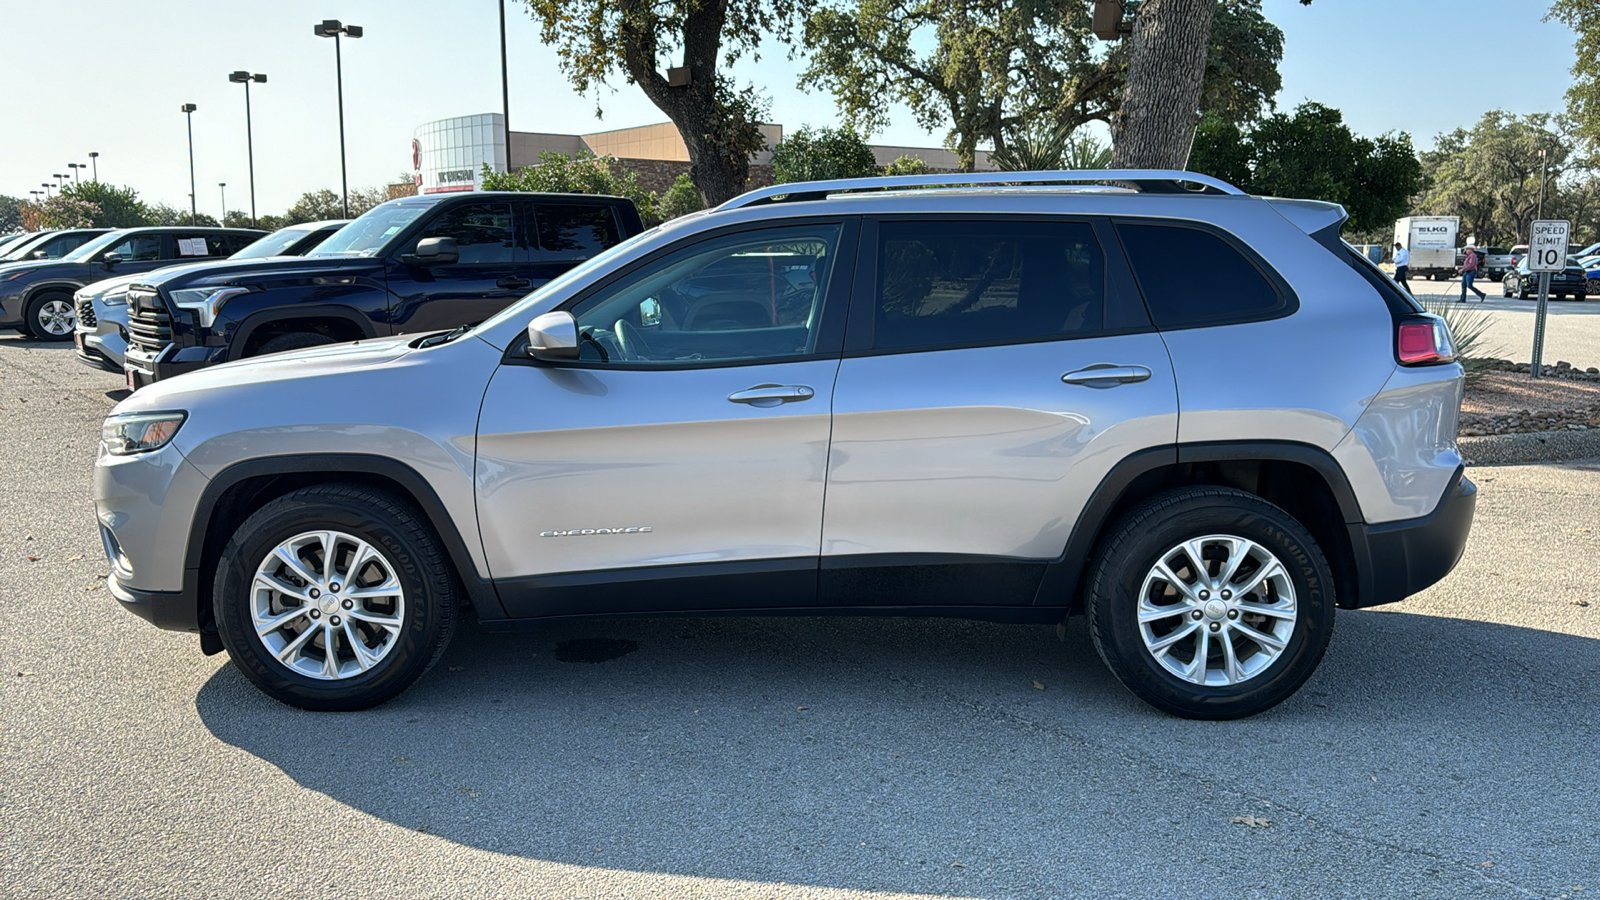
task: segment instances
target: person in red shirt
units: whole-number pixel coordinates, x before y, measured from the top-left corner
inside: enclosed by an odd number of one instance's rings
[[[1457,302],[1465,302],[1469,290],[1476,294],[1481,303],[1486,299],[1486,294],[1475,287],[1473,283],[1479,270],[1479,256],[1474,246],[1469,245],[1466,249],[1461,269],[1462,281],[1462,294]]]

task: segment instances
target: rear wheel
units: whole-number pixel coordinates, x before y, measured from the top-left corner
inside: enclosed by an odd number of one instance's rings
[[[222,641],[238,669],[262,691],[284,703],[310,710],[358,710],[384,703],[414,683],[440,657],[452,634],[458,602],[454,573],[431,527],[412,506],[391,494],[357,485],[320,485],[301,489],[267,503],[241,525],[223,552],[214,581],[214,614]]]
[[[1273,707],[1295,692],[1316,669],[1331,637],[1335,608],[1331,572],[1322,552],[1305,528],[1285,511],[1253,495],[1232,488],[1185,488],[1156,496],[1123,516],[1101,544],[1090,570],[1088,597],[1089,628],[1098,653],[1125,687],[1158,709],[1190,719],[1243,718]]]
[[[30,299],[26,306],[24,322],[28,332],[39,341],[63,341],[71,339],[76,323],[76,314],[70,296],[63,294],[47,293]]]

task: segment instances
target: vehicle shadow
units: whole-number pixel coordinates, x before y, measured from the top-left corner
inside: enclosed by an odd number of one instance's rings
[[[60,350],[75,351],[74,344],[69,335],[69,339],[61,341],[41,341],[30,335],[15,333],[0,334],[0,339],[14,346],[19,346],[34,349]]]
[[[1214,873],[1278,835],[1297,860],[1261,888],[1295,893],[1320,852],[1332,871],[1346,858],[1381,866],[1387,855],[1476,878],[1482,843],[1527,861],[1530,879],[1573,877],[1572,846],[1600,846],[1600,774],[1592,763],[1600,698],[1600,640],[1419,614],[1341,613],[1332,647],[1317,676],[1284,705],[1247,721],[1192,722],[1161,715],[1122,690],[1097,659],[1079,618],[1059,641],[1054,628],[940,620],[743,618],[562,623],[524,635],[497,635],[466,625],[434,672],[394,702],[360,714],[311,714],[281,706],[256,691],[228,664],[197,694],[197,711],[214,736],[276,766],[302,786],[380,819],[476,848],[547,861],[655,873],[926,893],[1054,895],[1121,860],[1216,860]],[[1229,809],[1281,820],[1272,833],[1229,825]],[[1176,893],[1212,894],[1198,862],[1191,886],[1162,881]],[[1470,862],[1453,842],[1469,834]]]

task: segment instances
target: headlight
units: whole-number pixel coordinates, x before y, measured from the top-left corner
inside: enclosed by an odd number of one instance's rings
[[[210,328],[214,323],[216,314],[223,304],[233,297],[250,292],[250,288],[238,287],[208,288],[175,290],[170,294],[174,302],[179,308],[196,311],[201,328]]]
[[[135,413],[115,415],[107,418],[102,425],[102,442],[108,452],[114,455],[130,455],[159,449],[171,441],[186,418],[186,413],[179,411]]]
[[[115,306],[122,306],[127,304],[127,292],[125,288],[123,290],[111,292],[101,297],[101,304],[108,307]]]

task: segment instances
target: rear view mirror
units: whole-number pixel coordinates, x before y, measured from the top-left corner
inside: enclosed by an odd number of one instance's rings
[[[530,357],[543,360],[576,360],[579,356],[578,330],[575,318],[569,312],[556,311],[543,314],[531,321],[527,328]]]
[[[639,304],[641,327],[655,327],[660,325],[662,320],[662,314],[660,302],[654,298],[647,298]]]
[[[448,237],[427,237],[418,242],[415,252],[409,262],[421,265],[434,265],[453,264],[458,261],[459,255],[455,239]]]

